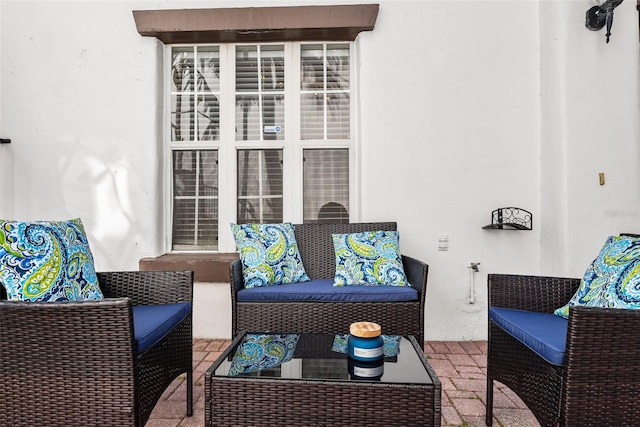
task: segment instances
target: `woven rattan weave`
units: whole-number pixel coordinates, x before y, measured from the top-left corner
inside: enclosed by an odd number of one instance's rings
[[[493,381],[498,381],[506,385],[522,399],[543,426],[583,427],[588,426],[637,426],[640,418],[640,408],[637,404],[640,394],[640,371],[637,367],[640,354],[640,310],[633,310],[586,307],[571,307],[564,366],[551,365],[499,327],[493,321],[489,321],[487,373],[487,401],[486,424],[491,426],[493,406]],[[580,279],[535,276],[490,274],[488,278],[489,306],[551,313],[571,299],[580,284]]]
[[[242,332],[205,373],[205,426],[377,426],[381,427],[398,426],[441,426],[441,384],[425,357],[421,347],[413,337],[407,337],[405,346],[400,353],[396,362],[385,363],[385,372],[406,369],[408,373],[403,381],[388,382],[383,374],[381,381],[368,381],[352,380],[348,378],[346,353],[335,357],[342,357],[345,377],[336,378],[326,372],[336,373],[326,358],[330,357],[331,341],[313,338],[313,345],[296,351],[290,372],[277,378],[274,374],[239,376],[230,376],[226,374],[224,362],[232,359],[244,334]],[[297,374],[313,363],[315,359],[326,359],[315,363],[325,368],[317,370],[315,375],[298,378]],[[418,374],[428,375],[430,382],[417,381]],[[297,346],[302,346],[303,334]],[[406,362],[405,366],[393,366]]]
[[[86,302],[40,303],[0,301],[0,420],[0,426],[144,426],[158,400],[169,384],[180,374],[187,373],[186,399],[188,415],[192,414],[192,315],[187,317],[157,343],[138,355],[135,349],[133,330],[132,305],[149,305],[192,301],[193,272],[132,272],[98,273],[99,284],[105,296],[105,300]]]
[[[409,282],[419,293],[419,300],[406,302],[238,302],[236,293],[244,287],[241,263],[239,259],[233,262],[230,267],[230,275],[232,306],[232,331],[233,337],[243,330],[280,331],[294,331],[302,333],[348,333],[351,323],[364,320],[380,324],[384,334],[413,335],[421,343],[424,339],[424,308],[428,269],[428,265],[416,259],[403,255],[403,266]],[[305,269],[311,279],[333,278],[335,274],[335,254],[331,235],[335,234],[368,231],[394,231],[397,227],[396,222],[382,222],[378,223],[325,223],[295,224],[296,238]]]

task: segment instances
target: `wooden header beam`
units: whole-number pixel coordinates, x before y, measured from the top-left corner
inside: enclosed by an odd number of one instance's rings
[[[228,8],[166,10],[135,10],[133,14],[138,32],[144,36],[156,37],[166,44],[183,43],[252,42],[277,41],[353,41],[361,31],[371,31],[374,27],[379,8],[379,4],[364,4],[360,5],[346,5],[270,7]]]

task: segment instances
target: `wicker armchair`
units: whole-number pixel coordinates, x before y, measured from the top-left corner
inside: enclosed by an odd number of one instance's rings
[[[230,265],[230,276],[232,307],[232,335],[236,335],[241,331],[267,331],[309,333],[325,333],[348,332],[350,323],[365,319],[382,324],[385,334],[413,335],[421,344],[424,340],[424,311],[428,269],[428,265],[416,259],[403,255],[402,258],[404,271],[411,286],[419,292],[417,301],[387,302],[276,302],[242,302],[237,300],[237,294],[244,286],[241,263],[239,258]],[[380,223],[308,223],[295,225],[295,235],[306,272],[311,279],[335,277],[335,254],[331,235],[335,233],[350,233],[376,230],[395,231],[398,226],[394,221]]]
[[[551,365],[490,320],[489,325],[487,370],[486,425],[492,425],[493,395],[493,380],[498,381],[506,385],[521,398],[543,426],[624,426],[637,425],[640,412],[637,402],[640,395],[640,371],[636,368],[640,355],[640,311],[634,310],[576,307],[571,307],[567,333],[564,366]],[[567,302],[573,295],[580,284],[580,279],[549,277],[492,274],[488,276],[489,298],[489,307],[500,307],[550,313]]]
[[[132,306],[192,302],[193,272],[122,272],[97,273],[105,299],[100,301],[54,303],[0,302],[0,426],[60,426],[64,425],[93,426],[141,426],[145,424],[155,405],[168,385],[180,374],[187,373],[187,414],[191,416],[193,403],[192,368],[192,318],[190,314],[156,343],[140,353],[136,351]],[[0,292],[0,299],[6,299],[4,292]]]

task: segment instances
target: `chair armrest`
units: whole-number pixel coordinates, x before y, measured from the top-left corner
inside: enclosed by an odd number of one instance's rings
[[[603,403],[603,397],[615,400],[621,395],[623,399],[630,400],[627,404],[632,406],[640,388],[640,372],[637,368],[637,363],[640,352],[640,336],[637,332],[640,328],[640,310],[570,306],[565,359],[565,384],[567,384],[567,410],[582,415]]]
[[[0,301],[0,395],[11,399],[0,414],[0,425],[13,425],[12,419],[36,425],[43,420],[48,420],[51,425],[68,425],[70,419],[83,420],[87,425],[99,423],[122,425],[133,425],[134,419],[133,403],[136,391],[134,380],[134,347],[132,309],[130,299],[111,299],[96,301],[74,302],[28,302]],[[26,402],[32,401],[37,396],[38,403],[29,407],[28,418],[15,418],[24,416]],[[67,405],[63,402],[82,402],[89,401],[89,406],[75,404]],[[92,412],[87,415],[88,406]]]
[[[0,323],[2,327],[0,352],[4,355],[4,351],[8,345],[25,352],[31,345],[34,353],[42,354],[45,359],[50,360],[51,355],[64,350],[66,357],[75,350],[79,350],[77,361],[82,360],[85,353],[98,344],[105,347],[112,345],[124,347],[130,351],[128,362],[132,365],[134,344],[132,305],[129,298],[113,298],[101,300],[74,302],[46,302],[0,301]],[[29,364],[29,358],[24,358],[25,363]],[[0,366],[9,367],[10,362]],[[11,362],[19,362],[18,358]]]
[[[567,303],[575,293],[580,284],[580,279],[543,276],[509,275],[502,274],[488,274],[488,288],[489,308],[494,306],[531,311],[552,313],[557,308]]]
[[[611,371],[611,366],[618,365],[620,369],[628,368],[637,371],[637,362],[640,351],[640,336],[637,332],[640,328],[640,310],[576,306],[571,306],[570,310],[567,334],[566,360],[575,366],[583,365],[585,370],[592,371],[599,366],[608,365],[607,370]],[[640,372],[634,376],[640,378]]]
[[[418,290],[423,294],[426,290],[428,270],[428,265],[420,260],[404,255],[402,257],[403,267],[408,280],[412,287]]]
[[[101,272],[97,274],[101,289],[106,298],[130,298],[133,305],[147,305],[164,304],[193,301],[193,271],[126,271],[124,272]]]
[[[238,258],[230,264],[229,268],[231,291],[234,296],[238,291],[244,288],[244,281],[242,273],[242,267],[241,260]]]

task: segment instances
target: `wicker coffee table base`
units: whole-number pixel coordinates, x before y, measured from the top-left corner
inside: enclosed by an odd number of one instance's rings
[[[414,338],[409,338],[434,382],[430,385],[410,384],[390,384],[370,382],[271,379],[267,378],[227,377],[213,376],[215,367],[228,356],[232,346],[228,348],[205,374],[205,426],[269,425],[316,426],[359,425],[375,426],[410,425],[441,426],[441,385]]]

